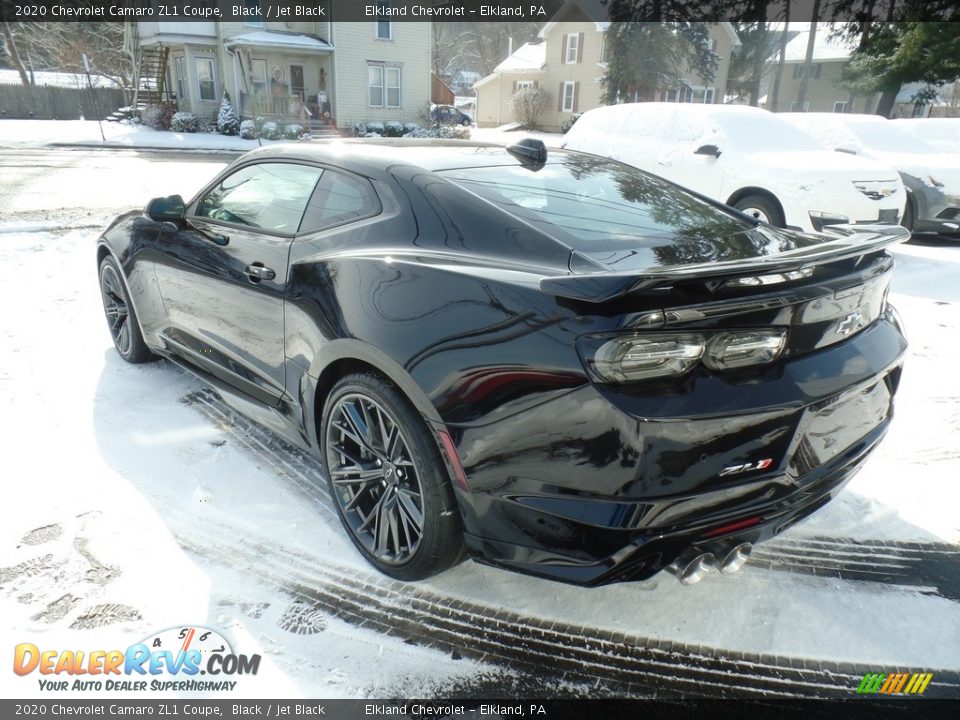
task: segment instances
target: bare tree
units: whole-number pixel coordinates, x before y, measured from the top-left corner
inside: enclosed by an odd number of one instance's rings
[[[11,62],[20,75],[21,81],[24,86],[30,85],[30,81],[26,70],[20,57],[14,37],[7,22],[2,22],[0,26],[4,40],[4,45],[6,52],[10,58]]]

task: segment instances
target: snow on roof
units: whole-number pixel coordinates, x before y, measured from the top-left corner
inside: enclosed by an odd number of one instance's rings
[[[240,46],[252,46],[291,49],[292,50],[323,52],[333,50],[333,46],[326,41],[316,36],[279,31],[262,30],[231,37],[225,41],[224,45],[228,48]]]
[[[543,68],[546,58],[546,43],[540,43],[536,44],[526,43],[509,56],[496,67],[494,72],[513,72],[538,71]]]
[[[84,88],[88,87],[87,79],[85,74],[54,71],[35,71],[31,73],[28,69],[28,76],[32,75],[34,86],[49,86],[79,88]],[[21,79],[18,71],[13,69],[0,69],[0,85],[22,85]],[[94,87],[116,87],[116,83],[111,79],[102,75],[90,74]]]
[[[816,35],[814,46],[813,61],[843,60],[849,58],[853,48],[841,40],[831,40],[829,36],[830,30],[821,29]],[[785,62],[801,62],[805,61],[809,32],[802,32],[787,43]]]

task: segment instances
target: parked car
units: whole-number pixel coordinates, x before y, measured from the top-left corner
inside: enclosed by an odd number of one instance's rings
[[[507,148],[482,143],[402,139],[268,147],[248,153],[223,170],[191,200],[164,196],[116,219],[96,243],[100,288],[110,334],[119,356],[132,364],[163,356],[197,374],[240,410],[306,449],[326,471],[332,502],[357,550],[383,573],[406,580],[426,577],[456,563],[464,554],[518,571],[584,585],[645,578],[667,567],[688,583],[713,570],[736,571],[753,547],[822,507],[861,466],[887,429],[907,343],[886,295],[894,262],[884,249],[909,235],[899,226],[836,227],[832,238],[777,229],[624,164],[571,151],[550,151],[530,138]]]
[[[696,105],[687,103],[634,103],[596,108],[585,113],[564,137],[563,147],[609,157],[625,162],[727,204],[776,227],[789,227],[809,232],[821,231],[828,224],[855,223],[898,223],[905,204],[905,193],[895,171],[875,162],[827,152],[817,142],[765,110],[743,106]]]
[[[433,122],[445,125],[461,125],[468,126],[472,124],[472,118],[465,113],[450,105],[437,105],[431,111],[431,118]]]
[[[902,129],[940,151],[947,153],[953,153],[956,157],[960,152],[960,118],[912,118],[910,119],[898,119],[895,123],[897,128]]]
[[[818,113],[790,113],[783,116],[790,123],[819,140],[824,146],[848,154],[879,160],[897,169],[907,190],[907,204],[902,223],[916,235],[936,235],[960,240],[960,158],[956,154],[943,152],[903,129],[899,121],[891,121],[875,115]]]

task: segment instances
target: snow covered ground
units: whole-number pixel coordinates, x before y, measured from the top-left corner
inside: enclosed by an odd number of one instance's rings
[[[0,647],[28,641],[49,649],[120,649],[161,629],[193,624],[218,628],[244,653],[263,654],[261,672],[238,683],[236,696],[317,697],[560,694],[850,695],[865,673],[898,669],[935,672],[928,694],[960,697],[960,444],[960,382],[955,371],[960,342],[960,245],[932,243],[900,246],[892,299],[903,315],[911,344],[890,435],[837,501],[759,550],[743,571],[684,588],[672,578],[587,590],[525,577],[467,562],[430,581],[407,585],[378,576],[361,560],[343,534],[314,463],[231,412],[197,381],[166,362],[134,367],[118,360],[106,331],[96,285],[93,240],[111,216],[157,195],[193,192],[223,165],[225,157],[164,153],[10,150],[0,152],[0,308],[0,422],[7,498],[0,506]],[[2,673],[0,697],[39,696],[36,678]]]

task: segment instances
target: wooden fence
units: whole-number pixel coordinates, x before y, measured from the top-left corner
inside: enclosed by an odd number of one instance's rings
[[[118,88],[94,88],[91,95],[91,90],[87,88],[78,88],[47,86],[29,86],[0,84],[0,118],[74,120],[82,117],[88,120],[104,119],[118,108],[126,104],[123,91]]]

